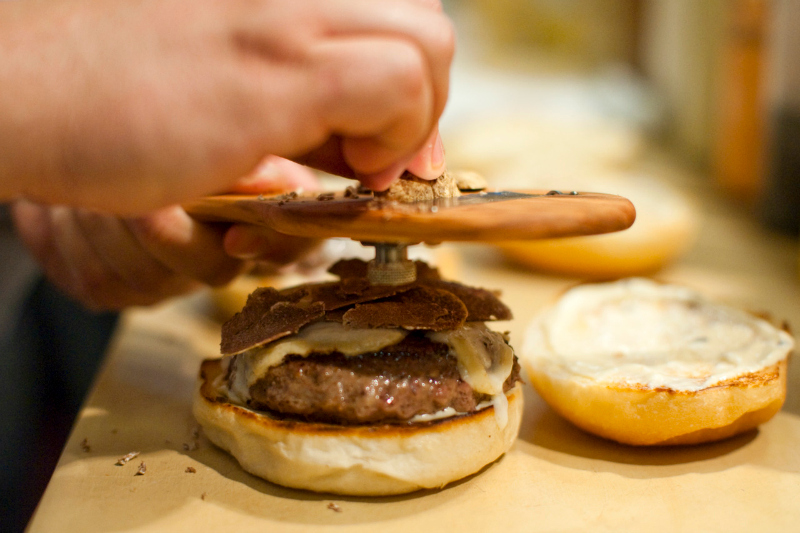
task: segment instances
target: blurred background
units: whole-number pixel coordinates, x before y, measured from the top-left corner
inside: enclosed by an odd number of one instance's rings
[[[653,269],[689,251],[701,219],[709,195],[735,207],[737,215],[784,235],[798,235],[800,220],[800,1],[783,0],[476,0],[472,2],[445,1],[445,10],[456,20],[459,41],[450,101],[442,126],[450,168],[469,167],[485,173],[493,185],[600,190],[628,195],[639,206],[639,226],[676,224],[675,249],[647,252],[662,255],[647,265],[632,265],[631,271]],[[650,212],[661,206],[665,220],[651,220]],[[530,259],[543,268],[547,260]]]

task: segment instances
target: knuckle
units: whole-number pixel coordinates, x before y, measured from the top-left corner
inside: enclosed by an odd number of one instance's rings
[[[425,94],[428,81],[426,62],[419,47],[404,43],[398,43],[393,59],[394,63],[389,82],[394,87],[395,95],[405,101],[418,102]]]

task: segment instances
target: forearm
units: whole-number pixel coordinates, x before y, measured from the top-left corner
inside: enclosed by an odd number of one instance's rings
[[[32,9],[43,6],[27,2],[0,2],[0,120],[0,199],[7,200],[20,195],[37,196],[48,188],[48,176],[52,176],[58,167],[58,145],[55,122],[62,121],[66,113],[65,90],[64,86],[54,86],[49,80],[59,80],[61,73],[51,71],[59,67],[58,62],[54,61],[50,39],[30,15]],[[49,187],[59,187],[57,183],[50,183]],[[42,72],[46,68],[52,72]]]

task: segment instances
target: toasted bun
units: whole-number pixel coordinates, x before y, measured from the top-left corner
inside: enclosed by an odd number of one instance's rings
[[[688,202],[678,193],[666,185],[639,177],[630,177],[626,179],[597,179],[594,185],[597,189],[622,195],[630,199],[636,207],[637,219],[632,227],[624,231],[609,234],[534,241],[500,243],[500,247],[510,259],[520,264],[539,270],[597,280],[639,275],[655,272],[683,255],[694,241],[697,230],[697,217]]]
[[[508,424],[503,428],[498,427],[492,406],[473,414],[412,425],[342,426],[282,420],[229,403],[219,396],[213,383],[222,373],[220,360],[205,360],[202,365],[193,407],[194,415],[211,441],[232,454],[248,472],[278,484],[294,488],[348,495],[374,496],[400,494],[428,488],[438,488],[476,472],[498,458],[510,448],[519,430],[523,405],[520,385],[509,391]]]
[[[626,444],[639,445],[694,444],[722,439],[747,431],[772,418],[780,409],[786,397],[787,358],[794,344],[790,336],[762,320],[734,309],[714,304],[685,289],[657,284],[642,279],[605,284],[581,286],[567,293],[558,304],[535,320],[529,330],[521,362],[536,390],[553,409],[579,427],[594,434]]]

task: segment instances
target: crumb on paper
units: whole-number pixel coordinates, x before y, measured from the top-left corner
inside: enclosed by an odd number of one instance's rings
[[[334,200],[336,195],[332,192],[325,192],[327,193],[322,193],[317,196],[317,200],[319,201],[323,201]]]
[[[201,499],[201,500],[205,501],[207,494],[206,492],[203,492],[200,497]]]
[[[131,452],[120,458],[115,464],[118,466],[122,466],[126,465],[129,461],[137,457],[137,456],[141,453],[137,451],[135,452]]]
[[[114,428],[111,430],[111,434],[116,434],[118,433],[118,429],[116,428]]]
[[[91,448],[88,442],[88,438],[84,438],[81,443],[80,445],[83,452],[87,453],[91,452]]]
[[[196,469],[194,467],[190,466],[188,466],[185,471],[187,473],[196,473]]]
[[[327,507],[329,509],[335,512],[340,513],[342,512],[342,510],[340,506],[333,502],[330,502]]]
[[[137,476],[144,475],[146,472],[146,464],[143,460],[134,475]]]

